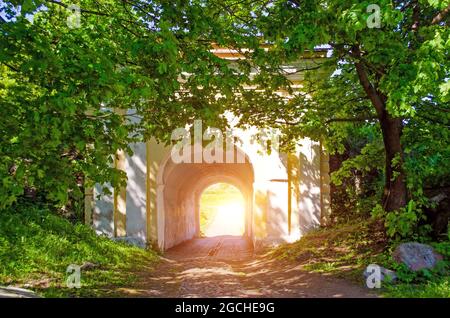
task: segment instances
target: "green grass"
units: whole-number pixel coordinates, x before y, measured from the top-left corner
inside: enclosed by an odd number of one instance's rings
[[[30,206],[26,207],[22,206],[0,211],[0,285],[12,285],[31,289],[46,297],[56,297],[113,296],[117,295],[115,289],[131,282],[136,278],[135,272],[146,269],[151,270],[152,265],[157,262],[158,256],[156,252],[133,247],[124,243],[115,242],[105,237],[99,236],[90,228],[82,224],[74,224],[42,207]],[[95,269],[81,272],[81,289],[66,288],[67,268],[70,264],[81,265],[85,262],[89,262],[99,265]]]
[[[433,271],[422,271],[415,273],[396,263],[391,257],[392,252],[397,244],[389,244],[384,235],[383,227],[377,222],[364,220],[360,220],[327,228],[323,228],[309,233],[296,242],[279,246],[271,251],[272,257],[294,261],[302,265],[305,270],[347,279],[363,285],[364,281],[362,273],[368,264],[377,264],[396,271],[400,281],[394,284],[385,284],[381,290],[381,295],[387,297],[450,297],[449,270],[450,242],[431,243],[440,254],[444,255],[445,260]]]
[[[350,223],[330,228],[324,228],[313,231],[309,233],[296,242],[282,245],[272,251],[274,257],[296,261],[302,263],[305,269],[316,272],[334,274],[334,275],[357,280],[361,278],[361,272],[367,264],[374,263],[383,263],[386,256],[384,252],[386,247],[385,239],[381,231],[373,224],[362,222],[355,223]]]
[[[420,284],[399,284],[388,286],[384,292],[385,297],[408,298],[450,298],[450,279],[447,275],[447,277],[438,278],[432,281],[427,282]]]

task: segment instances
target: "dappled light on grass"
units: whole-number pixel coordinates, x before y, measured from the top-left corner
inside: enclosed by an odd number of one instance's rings
[[[141,249],[119,242],[115,242],[106,237],[99,236],[89,227],[79,223],[74,225],[67,220],[46,208],[37,206],[17,205],[0,213],[0,270],[0,285],[14,285],[18,287],[31,288],[39,294],[48,297],[83,297],[114,296],[116,288],[130,284],[136,278],[135,271],[144,271],[148,273],[159,258],[154,251]],[[87,262],[95,264],[96,268],[81,270],[81,288],[67,288],[66,282],[67,276],[67,268],[70,264],[81,265]]]

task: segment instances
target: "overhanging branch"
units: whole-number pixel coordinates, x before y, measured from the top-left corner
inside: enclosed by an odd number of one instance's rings
[[[448,6],[441,11],[432,19],[431,23],[432,25],[437,24],[439,24],[446,16],[450,11],[450,3]]]
[[[333,118],[326,121],[327,124],[335,122],[359,122],[376,120],[379,119],[375,116],[366,116],[362,117],[346,118]]]

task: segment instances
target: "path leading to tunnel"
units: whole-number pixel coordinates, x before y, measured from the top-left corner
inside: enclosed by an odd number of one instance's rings
[[[193,239],[175,247],[166,252],[161,262],[154,270],[147,272],[140,272],[138,281],[128,288],[121,289],[121,292],[134,297],[359,297],[376,297],[369,290],[348,281],[307,272],[298,265],[291,262],[285,262],[262,255],[254,255],[249,242],[242,237],[230,236],[213,237]]]

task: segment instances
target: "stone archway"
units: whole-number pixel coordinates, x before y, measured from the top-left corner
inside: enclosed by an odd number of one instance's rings
[[[222,154],[227,158],[236,158],[228,161],[234,163],[176,163],[171,160],[171,147],[158,143],[154,140],[132,145],[135,153],[131,156],[117,156],[115,165],[127,173],[127,186],[115,190],[109,184],[98,185],[86,192],[85,213],[87,223],[92,224],[97,233],[119,238],[140,246],[152,245],[164,250],[195,237],[199,234],[199,218],[198,214],[200,194],[209,184],[221,182],[229,183],[235,186],[243,193],[246,204],[246,235],[255,247],[282,242],[291,242],[297,240],[306,232],[326,222],[329,212],[329,189],[328,158],[321,148],[321,144],[307,138],[301,139],[301,144],[291,155],[291,165],[286,159],[288,155],[278,152],[262,153],[251,142],[252,131],[241,131],[237,135],[241,141],[240,146]],[[102,191],[106,186],[108,193]]]
[[[157,197],[158,243],[159,247],[164,250],[198,236],[200,232],[199,213],[199,205],[201,193],[209,186],[215,183],[223,182],[233,185],[240,190],[244,197],[246,210],[245,227],[245,236],[251,239],[253,235],[252,226],[254,172],[253,167],[247,155],[236,146],[234,152],[245,157],[245,163],[174,163],[169,155],[165,160],[159,171],[157,179],[158,184]]]

